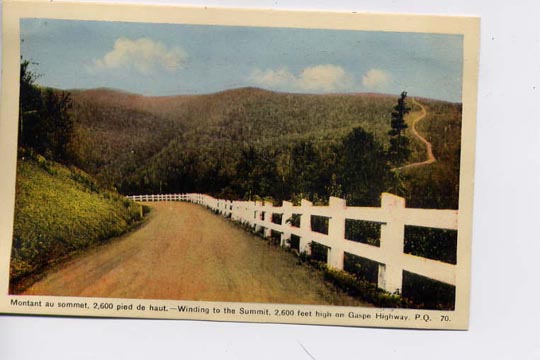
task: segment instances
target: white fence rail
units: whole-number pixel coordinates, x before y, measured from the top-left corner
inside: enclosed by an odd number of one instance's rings
[[[300,238],[299,250],[310,252],[309,242],[314,241],[328,248],[328,265],[338,269],[344,269],[344,252],[377,262],[379,267],[378,276],[378,287],[390,292],[402,291],[403,270],[455,286],[457,269],[459,265],[459,258],[456,265],[404,253],[404,234],[406,225],[442,229],[457,230],[458,214],[457,210],[443,210],[406,208],[404,198],[383,192],[381,199],[381,207],[347,207],[344,199],[331,197],[328,206],[315,206],[310,202],[303,199],[300,206],[294,206],[289,202],[283,202],[282,206],[275,207],[272,203],[222,200],[203,194],[172,194],[127,196],[132,200],[141,202],[152,201],[186,201],[202,205],[234,220],[249,226],[269,237],[273,231],[281,234],[281,244],[287,246],[292,234]],[[346,219],[367,221],[380,223],[380,245],[376,246],[346,239],[345,234]],[[328,218],[328,233],[315,232],[311,226],[311,216],[318,216]],[[300,217],[299,227],[292,225],[293,214]],[[272,221],[274,213],[282,216],[279,224]]]

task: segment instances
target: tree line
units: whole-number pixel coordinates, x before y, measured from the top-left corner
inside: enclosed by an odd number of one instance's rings
[[[73,121],[69,111],[72,106],[72,100],[69,92],[55,90],[48,88],[42,88],[36,85],[37,74],[30,70],[31,62],[23,60],[20,67],[20,91],[19,114],[19,147],[31,149],[48,158],[63,163],[69,162],[69,152],[68,148],[73,132]]]
[[[322,140],[318,138],[308,138],[292,141],[282,146],[246,144],[234,148],[214,146],[208,149],[201,147],[189,147],[189,139],[181,139],[166,152],[159,155],[167,160],[157,157],[151,165],[124,179],[120,185],[120,191],[126,193],[200,192],[223,198],[250,200],[269,198],[275,201],[307,199],[315,203],[325,203],[330,196],[345,198],[350,206],[379,206],[381,193],[387,191],[402,195],[401,179],[391,169],[406,162],[410,152],[403,130],[407,127],[403,117],[411,110],[406,104],[406,93],[403,92],[392,114],[390,147],[386,150],[373,134],[357,126],[344,136]]]

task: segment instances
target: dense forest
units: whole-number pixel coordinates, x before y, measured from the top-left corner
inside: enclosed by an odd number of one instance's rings
[[[409,207],[458,208],[458,193],[461,105],[426,99],[419,99],[428,110],[428,116],[418,128],[433,144],[437,162],[428,166],[400,171],[392,171],[396,161],[388,154],[392,145],[391,126],[392,114],[400,97],[374,94],[346,94],[316,95],[277,93],[255,88],[242,88],[206,95],[162,97],[147,97],[105,89],[71,91],[73,102],[70,112],[73,119],[73,135],[68,147],[72,162],[123,194],[201,192],[229,199],[271,198],[275,201],[305,198],[323,204],[331,195],[346,198],[349,205],[378,206],[381,192],[387,191],[406,197]],[[408,145],[406,157],[399,160],[403,163],[425,158],[425,149],[406,127],[401,130]],[[412,113],[418,110],[405,97],[404,101]]]

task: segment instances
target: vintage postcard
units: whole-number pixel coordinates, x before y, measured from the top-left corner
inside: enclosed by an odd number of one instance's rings
[[[411,328],[468,329],[479,24],[478,18],[460,17],[198,8],[8,0],[3,3],[3,44],[0,134],[0,211],[0,309],[1,313],[112,317],[162,318]]]

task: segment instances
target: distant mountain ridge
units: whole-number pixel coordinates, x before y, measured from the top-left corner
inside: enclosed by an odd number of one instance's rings
[[[340,140],[355,127],[361,127],[372,134],[383,146],[387,146],[391,112],[398,96],[369,93],[341,94],[303,94],[274,92],[258,88],[238,88],[210,94],[166,96],[145,96],[107,89],[71,90],[74,106],[72,111],[75,121],[75,137],[71,147],[75,162],[78,166],[124,192],[197,190],[197,184],[183,186],[181,181],[171,181],[182,176],[174,173],[188,166],[196,166],[207,175],[213,171],[225,178],[233,173],[242,149],[250,146],[270,152],[289,148],[303,141],[313,141],[321,151]],[[428,103],[446,109],[459,108],[460,104],[424,99]]]
[[[240,88],[212,94],[150,97],[107,89],[71,90],[75,106],[74,111],[79,144],[90,145],[94,150],[89,153],[99,152],[102,159],[96,159],[82,167],[99,177],[118,157],[123,158],[121,148],[136,148],[150,154],[166,147],[172,139],[192,133],[197,136],[212,137],[250,144],[267,142],[269,137],[283,137],[289,135],[303,135],[323,130],[333,130],[361,125],[368,128],[379,127],[378,134],[383,135],[393,102],[393,97],[380,95],[375,102],[373,95],[354,94],[340,95],[310,95],[278,93],[257,88]],[[115,154],[108,154],[111,149]],[[365,110],[369,107],[369,115]]]

